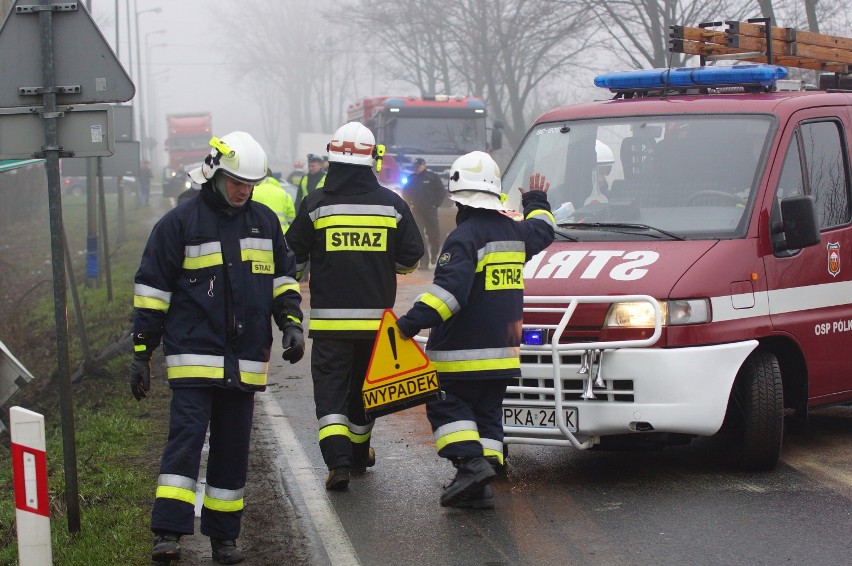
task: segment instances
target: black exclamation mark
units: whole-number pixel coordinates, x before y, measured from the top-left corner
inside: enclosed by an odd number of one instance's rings
[[[395,360],[397,360],[396,338],[394,328],[390,326],[387,331],[393,355]],[[399,369],[400,366],[398,362],[395,365],[395,369]]]

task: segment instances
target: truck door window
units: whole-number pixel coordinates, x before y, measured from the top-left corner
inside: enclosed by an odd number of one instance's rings
[[[844,158],[846,152],[843,146],[841,125],[835,121],[803,123],[800,128],[808,187],[808,193],[815,198],[820,228],[826,229],[846,224],[850,221],[848,164]]]

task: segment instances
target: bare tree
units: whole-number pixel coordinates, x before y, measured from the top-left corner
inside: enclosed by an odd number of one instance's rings
[[[376,47],[386,53],[384,57],[394,62],[392,68],[398,78],[416,86],[423,94],[442,88],[447,93],[476,95],[485,99],[493,118],[504,122],[509,142],[516,143],[525,131],[530,117],[526,112],[537,88],[563,73],[587,45],[591,31],[584,26],[589,14],[580,8],[581,2],[544,0],[407,0],[379,5],[364,0],[351,3],[346,11],[349,20],[378,40]]]
[[[772,0],[758,0],[759,5],[762,17],[769,18],[771,22],[775,25],[776,20],[774,12]]]
[[[809,30],[816,33],[819,33],[819,23],[817,13],[817,9],[818,0],[804,0],[805,8],[807,17],[808,25]]]
[[[694,26],[704,22],[738,19],[748,15],[757,15],[754,7],[735,0],[610,0],[603,2],[596,0],[585,0],[586,9],[593,13],[600,23],[602,32],[608,35],[607,48],[627,64],[635,68],[657,68],[683,65],[685,55],[669,52],[669,33],[671,25],[685,25]]]
[[[275,144],[274,153],[286,154],[295,159],[305,157],[294,155],[299,132],[332,131],[343,122],[344,103],[354,95],[353,79],[357,63],[343,33],[337,33],[323,17],[330,2],[319,0],[310,4],[297,0],[285,0],[273,3],[257,0],[247,0],[234,6],[223,20],[222,32],[243,48],[228,53],[230,68],[234,76],[251,86],[247,98],[257,100],[264,121],[265,137],[270,145]]]
[[[354,26],[372,41],[370,64],[383,67],[396,79],[413,85],[423,94],[450,93],[454,91],[449,62],[452,46],[447,43],[446,30],[449,23],[445,16],[445,10],[441,3],[431,0],[403,0],[377,5],[364,1],[356,0],[349,3],[333,21],[342,26]]]
[[[577,66],[580,57],[589,46],[593,30],[588,27],[588,15],[579,2],[536,0],[457,0],[445,3],[446,13],[454,24],[449,27],[458,57],[455,67],[457,74],[486,98],[493,117],[504,122],[508,139],[513,145],[518,143],[525,132],[532,117],[526,114],[537,88],[568,71],[571,66]]]

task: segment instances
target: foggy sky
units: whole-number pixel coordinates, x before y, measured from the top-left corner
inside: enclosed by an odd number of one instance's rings
[[[158,139],[158,157],[161,165],[165,157],[162,147],[166,113],[210,111],[213,115],[214,135],[222,135],[234,130],[249,131],[263,144],[260,113],[245,92],[249,85],[234,81],[225,61],[229,40],[218,33],[222,28],[221,14],[216,8],[224,3],[219,0],[119,0],[119,58],[137,86],[137,95],[130,103],[138,106],[141,97],[142,105],[150,110],[151,116],[147,128],[149,135]],[[115,51],[115,0],[91,0],[93,17],[107,40]],[[131,26],[135,26],[134,5],[139,14],[139,46],[142,53],[141,82],[137,76],[136,38],[134,34],[129,51],[126,24],[128,4],[131,12]],[[132,51],[133,65],[129,67],[129,57]],[[161,12],[144,12],[159,7]],[[150,71],[150,84],[146,79]]]

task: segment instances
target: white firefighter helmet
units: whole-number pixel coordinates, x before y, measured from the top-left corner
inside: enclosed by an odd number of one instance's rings
[[[479,208],[502,211],[506,210],[502,201],[501,179],[499,168],[496,163],[490,155],[481,151],[473,151],[456,159],[451,167],[448,188],[451,199],[463,205]]]
[[[257,184],[266,177],[268,168],[266,154],[259,143],[248,133],[240,131],[235,131],[224,136],[220,139],[215,137],[210,140],[211,151],[201,166],[189,172],[189,177],[195,182],[200,185],[213,178],[218,170],[239,181],[251,184]]]
[[[596,140],[595,148],[596,150],[596,160],[598,166],[605,165],[613,165],[615,161],[614,154],[609,146],[599,140]]]
[[[376,143],[373,133],[364,125],[358,122],[349,122],[337,130],[328,146],[328,161],[358,165],[372,166]]]

